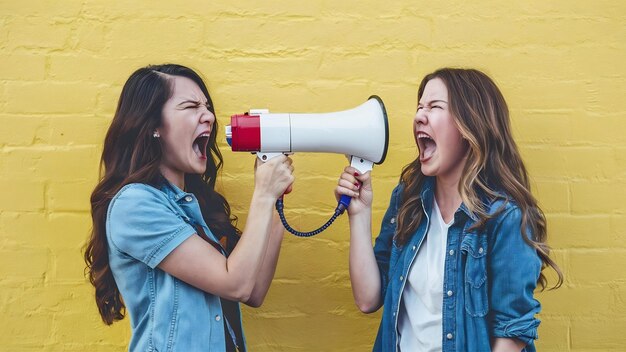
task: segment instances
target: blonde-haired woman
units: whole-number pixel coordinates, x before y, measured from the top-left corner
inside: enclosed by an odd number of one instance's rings
[[[533,351],[539,323],[535,316],[540,310],[540,303],[532,296],[538,283],[544,288],[547,282],[541,272],[546,265],[555,269],[559,278],[556,287],[562,283],[562,274],[548,255],[545,218],[530,190],[527,173],[511,133],[508,109],[503,96],[493,81],[479,70],[443,68],[423,78],[418,91],[418,108],[412,125],[419,156],[402,171],[399,184],[392,193],[391,200],[373,249],[371,245],[371,212],[373,193],[369,173],[361,175],[351,167],[345,168],[336,191],[337,196],[344,194],[354,197],[348,209],[350,220],[350,273],[354,298],[359,309],[366,313],[375,312],[384,304],[382,319],[374,347],[374,351]]]

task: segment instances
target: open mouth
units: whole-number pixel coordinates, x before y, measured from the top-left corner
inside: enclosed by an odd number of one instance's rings
[[[424,161],[429,159],[433,155],[437,148],[436,142],[427,134],[423,132],[418,132],[416,138],[418,145],[420,153],[420,160]]]
[[[193,143],[193,148],[194,152],[198,155],[198,157],[202,159],[206,159],[207,157],[207,152],[206,150],[208,145],[210,133],[209,132],[205,132],[196,137],[196,138]]]

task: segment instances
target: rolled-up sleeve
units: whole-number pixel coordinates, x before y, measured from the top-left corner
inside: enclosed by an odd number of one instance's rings
[[[541,270],[542,262],[535,249],[525,242],[521,233],[521,211],[514,206],[499,217],[501,221],[495,226],[494,239],[489,261],[490,283],[490,299],[492,323],[492,336],[506,338],[516,338],[528,344],[537,338],[537,329],[541,321],[534,317],[541,309],[540,304],[534,297],[534,293]]]
[[[154,269],[160,262],[180,244],[195,233],[195,229],[181,218],[175,210],[171,208],[166,195],[162,192],[146,185],[132,184],[121,190],[111,202],[107,216],[107,234],[109,238],[109,242],[115,249],[140,261]]]

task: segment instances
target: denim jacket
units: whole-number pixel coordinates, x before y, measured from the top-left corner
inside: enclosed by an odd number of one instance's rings
[[[132,333],[129,351],[225,351],[225,336],[222,305],[219,297],[202,291],[157,268],[160,262],[179,245],[197,231],[192,224],[201,225],[208,237],[214,241],[218,241],[208,228],[202,217],[197,199],[193,194],[186,193],[165,180],[160,189],[144,184],[129,184],[122,188],[110,202],[107,214],[106,229],[109,248],[109,262],[117,285],[122,295],[130,317]],[[240,312],[237,304],[237,313],[241,322]]]
[[[540,310],[540,303],[532,297],[541,269],[541,261],[535,249],[524,242],[521,233],[521,211],[512,201],[497,200],[489,204],[489,214],[502,210],[478,232],[468,230],[478,219],[463,205],[454,213],[454,223],[449,229],[445,259],[442,314],[442,342],[443,352],[461,351],[476,352],[491,351],[491,338],[516,338],[527,344],[523,351],[535,352],[534,341],[537,337],[537,329],[540,322],[534,317]],[[409,270],[427,231],[433,203],[435,180],[428,177],[421,192],[421,200],[425,215],[415,232],[404,245],[398,245],[395,239],[397,222],[396,218],[401,202],[403,185],[398,185],[393,191],[389,207],[383,219],[381,230],[375,242],[374,250],[381,277],[381,295],[384,305],[381,323],[373,350],[389,352],[398,350],[398,317],[402,294]]]

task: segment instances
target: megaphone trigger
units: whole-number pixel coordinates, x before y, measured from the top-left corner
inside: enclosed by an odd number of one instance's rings
[[[282,153],[265,153],[257,152],[256,154],[259,159],[264,162],[266,162],[271,159],[278,156],[284,154]]]
[[[365,174],[367,172],[372,170],[373,168],[373,162],[365,159],[354,156],[353,155],[350,159],[350,166],[358,170],[361,174]]]

